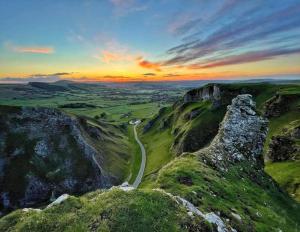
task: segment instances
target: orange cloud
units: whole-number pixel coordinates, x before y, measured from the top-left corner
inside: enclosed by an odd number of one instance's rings
[[[106,51],[102,51],[102,55],[101,60],[106,63],[117,62],[128,61],[132,61],[136,59],[131,55],[129,55],[121,53]]]
[[[50,54],[54,53],[54,49],[50,47],[14,47],[13,51],[21,53],[27,53],[44,54]]]
[[[141,58],[137,59],[139,60],[139,64],[138,62],[139,66],[140,66],[144,68],[151,69],[157,71],[161,71],[161,67],[160,63],[151,62],[146,60],[142,60]]]

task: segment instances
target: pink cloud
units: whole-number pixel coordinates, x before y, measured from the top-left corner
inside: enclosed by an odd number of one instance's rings
[[[51,54],[55,52],[53,47],[43,46],[17,46],[10,43],[6,43],[5,46],[10,50],[14,52],[21,53],[25,53],[42,54]]]
[[[26,53],[45,54],[50,54],[54,53],[54,49],[50,47],[18,47],[14,49],[15,52]]]

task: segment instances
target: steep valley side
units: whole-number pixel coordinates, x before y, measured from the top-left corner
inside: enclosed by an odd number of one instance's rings
[[[147,171],[144,180],[144,186],[151,186],[156,179],[159,169],[175,157],[185,152],[194,152],[208,145],[216,135],[218,131],[219,125],[225,114],[227,107],[233,98],[240,94],[246,93],[251,94],[256,102],[258,112],[269,120],[269,129],[263,151],[266,169],[271,176],[287,191],[295,198],[299,200],[299,191],[300,181],[297,174],[300,170],[299,161],[299,152],[297,132],[297,127],[300,116],[300,86],[297,84],[280,84],[276,85],[267,83],[239,84],[209,84],[203,87],[189,91],[179,100],[171,106],[160,110],[158,114],[152,119],[143,121],[144,128],[140,130],[142,140],[148,148],[148,162],[154,165],[146,167]],[[292,146],[287,145],[284,147],[292,147],[287,150],[278,150],[281,155],[285,157],[280,160],[269,159],[273,155],[274,147],[279,146],[280,141],[290,141]],[[293,172],[286,170],[287,165],[292,166]],[[292,134],[290,137],[282,134]],[[290,173],[288,178],[284,173]],[[276,166],[276,168],[272,168],[273,163]],[[282,136],[288,138],[282,140]],[[276,170],[277,166],[279,168],[278,173]]]
[[[1,106],[0,111],[0,165],[0,211],[4,213],[16,208],[34,206],[46,202],[64,193],[80,194],[100,188],[107,188],[113,185],[121,183],[126,177],[130,160],[126,138],[116,126],[105,124],[85,118],[67,114],[59,110],[48,108],[19,107]]]

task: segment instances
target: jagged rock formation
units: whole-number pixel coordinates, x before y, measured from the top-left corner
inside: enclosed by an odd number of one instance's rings
[[[84,123],[76,117],[72,117],[58,110],[47,108],[34,108],[2,107],[0,115],[0,206],[0,210],[4,211],[19,207],[28,207],[37,203],[49,200],[51,195],[59,195],[63,193],[82,193],[93,190],[97,188],[111,186],[110,177],[103,169],[102,155],[100,151],[95,149],[89,141],[91,136],[97,139],[101,138],[101,133],[97,128],[81,125]]]
[[[299,96],[295,95],[287,95],[277,94],[266,102],[265,107],[265,116],[269,118],[272,117],[278,117],[284,113],[285,113],[290,110],[289,109],[290,106],[293,101],[299,99]]]
[[[220,104],[221,96],[221,92],[219,87],[217,86],[219,85],[209,85],[202,88],[196,89],[194,89],[186,93],[183,100],[184,103],[201,101],[204,100],[211,100],[215,106],[218,106]]]
[[[246,94],[244,95],[239,95],[232,100],[232,104],[227,108],[227,112],[221,124],[217,135],[208,148],[201,150],[199,153],[204,155],[209,158],[210,162],[215,166],[223,170],[227,169],[229,163],[233,163],[237,161],[247,161],[261,165],[263,164],[263,160],[262,153],[264,141],[267,133],[267,120],[256,114],[255,107],[255,103],[252,99],[252,95]]]

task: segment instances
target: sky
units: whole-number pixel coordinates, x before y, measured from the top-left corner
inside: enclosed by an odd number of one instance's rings
[[[67,79],[85,82],[104,81],[153,81],[261,78],[272,77],[281,78],[300,77],[300,0],[107,0],[0,0],[0,81],[12,82],[41,81],[54,81]]]

